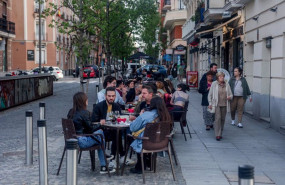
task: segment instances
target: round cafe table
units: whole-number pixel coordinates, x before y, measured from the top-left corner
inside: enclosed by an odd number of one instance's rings
[[[119,164],[120,166],[119,161],[119,134],[120,130],[124,131],[128,129],[130,126],[130,122],[121,123],[123,122],[118,123],[117,121],[115,122],[113,122],[107,121],[106,124],[100,126],[111,129],[116,130],[116,141],[117,145],[116,150],[116,174],[119,175]]]

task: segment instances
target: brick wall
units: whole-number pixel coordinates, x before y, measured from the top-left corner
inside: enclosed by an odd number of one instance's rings
[[[171,42],[175,39],[181,39],[182,37],[182,25],[177,25],[179,26],[175,26],[172,30],[170,34],[170,42]]]

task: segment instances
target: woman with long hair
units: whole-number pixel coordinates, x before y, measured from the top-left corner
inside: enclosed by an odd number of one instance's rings
[[[186,102],[189,101],[189,96],[187,92],[188,91],[190,90],[188,85],[182,83],[177,85],[177,90],[173,94],[170,103],[173,107],[173,109],[171,111],[173,115],[174,120],[178,120],[181,117],[182,113],[183,112],[174,112],[177,111],[183,111]]]
[[[73,108],[69,110],[68,116],[67,114],[68,119],[72,119],[73,121],[76,132],[76,134],[93,134],[95,135],[93,136],[84,136],[78,137],[78,144],[80,148],[87,148],[96,145],[100,145],[100,144],[105,142],[105,140],[101,141],[101,137],[95,134],[102,134],[104,139],[104,133],[101,129],[100,130],[101,126],[100,124],[95,124],[93,125],[91,121],[91,117],[90,113],[87,109],[88,102],[88,98],[86,94],[83,92],[77,92],[73,97]],[[107,161],[105,161],[104,155],[104,151],[101,149],[98,150],[98,154],[101,167],[100,174],[104,174],[108,173],[106,166],[107,165]],[[115,169],[109,168],[109,169],[111,173],[115,172]],[[112,155],[107,158],[112,159]]]
[[[230,105],[231,107],[231,116],[232,120],[231,124],[234,125],[235,125],[235,115],[237,110],[238,116],[238,122],[237,127],[242,128],[243,128],[242,121],[242,120],[244,105],[249,95],[250,97],[250,102],[252,101],[251,94],[248,84],[246,80],[242,75],[243,70],[239,67],[236,67],[234,70],[234,76],[229,80],[229,84],[231,88],[231,90],[233,94],[233,98]]]
[[[143,137],[144,133],[144,129],[147,123],[156,122],[171,122],[171,118],[166,107],[164,102],[161,98],[156,96],[157,97],[153,97],[150,103],[150,105],[149,110],[141,112],[140,116],[137,117],[130,125],[130,129],[131,131],[134,136]],[[133,150],[137,152],[137,163],[135,167],[130,169],[131,174],[132,173],[141,173],[141,162],[140,153],[142,149],[142,140],[138,139],[137,139],[132,142],[131,146]],[[149,161],[145,159],[146,163]]]

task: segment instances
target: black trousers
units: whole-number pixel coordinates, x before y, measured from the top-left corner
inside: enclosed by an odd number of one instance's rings
[[[151,167],[151,155],[152,154],[148,153],[143,155],[144,161],[144,169],[146,169],[146,167]],[[135,167],[137,170],[141,170],[142,168],[141,158],[141,154],[139,153],[137,153],[137,162],[135,166]]]

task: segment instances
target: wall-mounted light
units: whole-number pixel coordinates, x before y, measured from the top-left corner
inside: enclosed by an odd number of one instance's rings
[[[270,11],[275,12],[277,11],[278,7],[273,7],[275,8],[271,8]]]
[[[264,39],[266,39],[266,48],[271,48],[271,41],[273,38],[271,36]]]
[[[253,20],[257,21],[259,17],[260,16],[256,16],[252,18]]]

